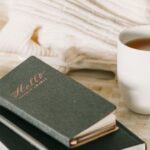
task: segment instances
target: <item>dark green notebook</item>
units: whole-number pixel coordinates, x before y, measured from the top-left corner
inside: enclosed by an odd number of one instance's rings
[[[0,124],[0,140],[5,146],[11,150],[35,150],[35,148],[38,150],[71,150],[56,140],[52,138],[32,125],[28,123],[19,117],[7,110],[1,107],[0,108],[0,114],[6,118],[11,122],[27,133],[29,134],[35,139],[42,145],[44,145],[43,148],[39,147],[37,143],[37,142],[33,145],[29,144],[32,142],[28,143],[24,141],[22,137],[18,136],[17,135],[16,133],[11,130],[4,124],[1,126]],[[117,124],[119,128],[119,130],[111,134],[110,134],[91,142],[76,148],[73,149],[76,150],[146,150],[146,144],[134,134],[121,124],[122,123],[117,122]]]
[[[1,122],[0,123],[0,150],[24,150],[22,149],[26,150],[24,149],[29,150],[36,150],[39,148],[37,147],[36,147],[30,143],[30,142],[26,140],[22,137],[12,130],[7,126]]]
[[[111,113],[115,110],[115,106],[106,100],[65,75],[56,70],[38,59],[32,56],[25,61],[5,76],[0,80],[0,104],[4,107],[13,112],[44,132],[60,142],[69,147],[76,147],[82,144],[84,144],[101,136],[103,136],[116,130],[116,126],[115,117]]]

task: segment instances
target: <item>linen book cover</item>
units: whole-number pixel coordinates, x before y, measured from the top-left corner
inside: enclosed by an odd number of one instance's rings
[[[115,116],[111,114],[115,109],[115,106],[106,100],[80,84],[72,79],[56,70],[35,57],[32,56],[26,60],[10,72],[0,80],[0,105],[6,108],[12,112],[19,116],[45,133],[62,143],[68,147],[76,147],[91,141],[114,131],[117,129],[116,124]]]
[[[4,119],[4,125],[2,126],[0,125],[0,136],[0,140],[8,149],[13,150],[35,150],[35,148],[38,150],[69,150],[71,149],[67,147],[43,132],[37,128],[13,113],[1,107],[0,108],[0,114],[9,121],[10,126],[11,130],[12,128],[11,126],[15,125],[16,126],[25,132],[29,135],[33,137],[33,139],[36,139],[36,142],[31,142],[31,138],[29,139],[28,137],[28,146],[22,147],[24,145],[23,140],[23,138],[16,137],[14,136],[15,132],[13,134],[11,133],[9,128],[7,127],[4,128],[6,122]],[[121,123],[117,122],[118,128],[120,129],[115,132],[111,134],[105,136],[76,148],[73,149],[75,150],[146,150],[147,148],[145,143],[138,137],[124,126]]]

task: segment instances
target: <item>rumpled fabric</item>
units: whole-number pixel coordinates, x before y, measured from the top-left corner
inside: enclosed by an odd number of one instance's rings
[[[116,59],[117,51],[116,47],[118,34],[125,28],[141,24],[149,24],[150,20],[150,0],[138,0],[134,1],[128,0],[122,0],[118,1],[114,0],[109,0],[105,1],[101,0],[31,0],[0,0],[0,24],[1,28],[0,33],[0,75],[2,76],[28,57],[34,55],[41,59],[61,72],[69,75],[80,82],[93,88],[99,88],[102,84],[109,85],[115,81],[116,65]]]

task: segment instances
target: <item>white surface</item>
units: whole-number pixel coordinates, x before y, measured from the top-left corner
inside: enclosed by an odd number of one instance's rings
[[[8,19],[9,23],[1,30],[0,37],[0,53],[3,53],[8,61],[4,63],[0,60],[4,65],[0,68],[3,70],[9,70],[15,66],[10,64],[13,60],[17,66],[18,62],[9,56],[9,53],[21,56],[23,59],[30,55],[35,55],[62,72],[66,73],[74,69],[86,69],[84,68],[99,70],[108,70],[115,71],[116,67],[116,40],[119,32],[124,28],[139,24],[146,24],[150,23],[149,5],[150,1],[148,0],[136,0],[136,3],[130,0],[119,0],[121,1],[111,0],[104,1],[96,0],[76,0],[78,1],[70,0],[66,1],[66,0],[55,1],[47,0],[0,0],[0,7],[1,23],[2,26]],[[10,19],[7,18],[7,13],[8,11],[6,3],[11,7],[11,12],[9,8]],[[33,35],[38,40],[32,40]],[[8,59],[8,58],[10,58],[10,63]]]

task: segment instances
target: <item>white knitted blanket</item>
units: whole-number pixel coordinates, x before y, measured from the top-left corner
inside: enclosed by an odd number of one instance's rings
[[[62,72],[68,74],[74,78],[86,84],[97,87],[102,84],[105,79],[112,79],[113,77],[111,73],[103,72],[100,70],[111,71],[115,72],[116,68],[116,44],[118,33],[124,28],[140,24],[149,24],[150,20],[150,0],[118,0],[120,1],[112,0],[0,0],[0,24],[1,28],[0,35],[0,69],[1,75],[8,71],[30,55],[35,55]]]

